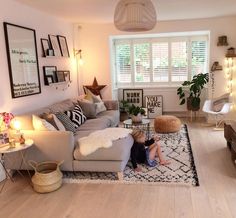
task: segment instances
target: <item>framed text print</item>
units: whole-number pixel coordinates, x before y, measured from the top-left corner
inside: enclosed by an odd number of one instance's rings
[[[125,100],[130,104],[134,104],[136,106],[142,107],[143,105],[143,89],[123,89],[123,100]]]
[[[11,87],[12,98],[15,98],[32,95],[41,93],[41,90],[39,74],[38,60],[36,40],[36,35],[35,30],[28,28],[4,22],[4,29],[6,42],[6,46],[8,61],[10,79]]]
[[[147,95],[149,96],[145,96],[145,106],[146,104],[148,118],[155,118],[160,115],[162,115],[163,109],[163,97],[160,95]]]

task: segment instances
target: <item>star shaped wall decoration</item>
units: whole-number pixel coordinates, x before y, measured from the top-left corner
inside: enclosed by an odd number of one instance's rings
[[[98,95],[102,98],[100,91],[107,86],[105,85],[98,85],[98,83],[96,77],[94,77],[94,80],[92,85],[85,85],[84,87],[91,91],[94,95]]]

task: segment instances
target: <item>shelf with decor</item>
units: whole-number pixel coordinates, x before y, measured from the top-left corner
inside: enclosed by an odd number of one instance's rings
[[[73,82],[71,81],[65,81],[63,82],[59,82],[51,83],[47,86],[57,89],[55,90],[62,90],[63,91],[70,87],[70,84]]]
[[[236,57],[236,54],[226,54],[226,58],[232,58]]]
[[[42,52],[42,56],[45,58],[69,58],[70,56],[66,38],[65,36],[57,35],[50,35],[49,33],[48,38],[48,39],[45,38],[41,38]]]
[[[62,70],[58,71],[56,66],[45,66],[43,67],[44,75],[44,82],[45,86],[48,86],[53,87],[57,89],[61,88],[64,90],[70,87],[71,79],[70,75],[70,71],[66,70]]]

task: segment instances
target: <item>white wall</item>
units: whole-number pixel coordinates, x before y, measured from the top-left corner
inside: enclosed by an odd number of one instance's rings
[[[110,55],[109,46],[109,36],[129,34],[130,33],[118,31],[113,24],[79,24],[81,27],[79,31],[75,27],[75,39],[83,51],[83,56],[85,63],[80,71],[81,81],[82,84],[91,84],[95,75],[99,83],[108,85],[102,92],[104,98],[112,98],[111,75]],[[162,33],[175,32],[198,31],[210,31],[210,67],[214,61],[219,61],[223,66],[227,47],[217,47],[217,40],[220,35],[227,35],[228,37],[229,45],[236,47],[236,28],[234,28],[236,21],[236,17],[227,17],[206,19],[184,20],[176,21],[158,22],[154,30],[145,33]],[[215,74],[215,96],[218,96],[224,93],[226,84],[223,71],[217,71]],[[171,89],[172,94],[168,94],[169,98],[166,101],[166,110],[171,111],[180,111],[185,110],[185,107],[179,107],[177,96]],[[166,95],[166,89],[157,89]]]
[[[0,73],[1,77],[0,94],[0,111],[9,111],[18,114],[33,110],[50,104],[76,95],[76,73],[75,62],[73,54],[73,24],[69,23],[57,18],[41,12],[11,0],[0,0],[0,20],[1,24],[0,29]],[[7,22],[34,29],[36,29],[37,45],[39,60],[39,65],[42,93],[40,94],[16,99],[12,99],[11,95],[10,82],[9,77],[4,34],[2,22]],[[42,52],[40,38],[47,38],[48,34],[61,35],[66,36],[70,52],[71,58],[42,58]],[[72,86],[65,91],[59,91],[51,87],[48,87],[44,85],[42,66],[54,66],[56,65],[59,70],[71,70],[72,82]]]
[[[0,0],[0,52],[0,112],[7,111],[16,114],[27,112],[50,104],[54,102],[75,96],[77,93],[76,88],[77,86],[76,81],[75,60],[73,60],[73,25],[64,21],[25,6],[11,0]],[[39,65],[42,93],[37,95],[15,99],[12,99],[11,94],[10,83],[8,69],[8,65],[6,53],[5,40],[2,22],[7,22],[31,28],[36,30],[37,45],[39,60]],[[70,51],[71,58],[66,58],[46,59],[41,57],[42,50],[41,47],[40,38],[47,38],[48,33],[49,34],[63,35],[67,37],[67,40]],[[58,91],[52,88],[44,86],[43,73],[42,66],[50,66],[55,65],[62,70],[70,70],[73,82],[70,88],[65,91]],[[0,168],[0,181],[4,178],[4,174],[1,173],[2,169]]]

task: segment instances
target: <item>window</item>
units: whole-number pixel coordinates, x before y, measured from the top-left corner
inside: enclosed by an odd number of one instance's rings
[[[143,86],[147,85],[164,84],[162,85],[178,84],[186,80],[191,79],[193,75],[200,73],[208,73],[208,35],[201,36],[197,36],[171,37],[142,38],[142,39],[133,38],[127,39],[114,39],[115,57],[115,73],[116,83],[117,87],[123,87],[139,85]]]

